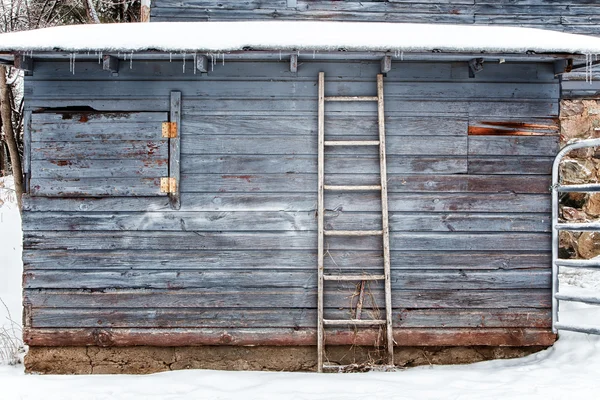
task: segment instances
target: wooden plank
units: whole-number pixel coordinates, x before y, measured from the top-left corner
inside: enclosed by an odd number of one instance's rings
[[[457,175],[451,176],[431,176],[422,171],[423,175],[404,175],[398,174],[390,175],[388,179],[388,192],[393,193],[424,192],[438,193],[442,192],[483,193],[498,193],[509,191],[516,193],[532,193],[547,194],[550,186],[549,176],[537,176],[533,175],[516,177],[512,175],[496,177],[492,175],[476,176]],[[263,192],[286,193],[313,193],[317,177],[313,174],[295,173],[291,171],[284,173],[257,173],[250,171],[241,171],[236,173],[212,174],[183,174],[182,184],[183,190],[188,193],[254,193]],[[355,159],[354,168],[343,169],[344,165],[352,166],[352,158],[342,159],[333,157],[329,163],[330,169],[326,168],[326,185],[354,186],[377,185],[378,177],[375,173],[366,173],[374,171],[376,160],[359,158]],[[352,174],[337,174],[331,172],[345,170]],[[390,161],[395,163],[403,159],[391,157]],[[223,157],[219,164],[226,161],[229,157]],[[276,168],[285,169],[285,165],[280,165]],[[359,174],[364,170],[364,175]],[[391,169],[396,172],[396,168]]]
[[[169,120],[171,123],[175,123],[176,129],[176,137],[169,139],[169,160],[168,177],[175,180],[175,191],[169,193],[169,198],[173,209],[179,210],[181,206],[181,198],[180,194],[181,188],[181,182],[180,171],[181,159],[180,155],[181,151],[181,92],[175,91],[171,91],[171,106]]]
[[[203,288],[208,289],[226,286],[231,289],[252,288],[294,288],[317,289],[317,276],[312,271],[268,270],[251,271],[230,269],[224,271],[216,270],[156,271],[152,270],[132,271],[123,269],[110,271],[94,270],[77,271],[77,280],[73,279],[73,272],[68,270],[29,270],[24,273],[22,286],[26,289],[144,289],[173,290]],[[513,271],[495,270],[482,272],[478,271],[422,271],[394,270],[390,272],[392,290],[485,290],[526,289],[543,289],[551,287],[551,273],[549,269],[543,270],[515,270]],[[329,281],[327,287],[352,287],[357,282],[351,282],[345,286],[341,286]],[[379,283],[371,283],[371,288],[380,288]],[[380,268],[368,271],[372,274],[380,272]]]
[[[316,137],[291,137],[287,135],[264,135],[256,136],[238,135],[206,136],[183,136],[182,141],[182,153],[186,155],[217,154],[263,154],[284,155],[301,154],[308,155],[315,154],[317,142]],[[458,137],[438,136],[434,137],[408,136],[391,136],[387,143],[387,150],[389,155],[465,155],[467,150],[467,137]],[[340,146],[334,150],[328,149],[328,154],[370,154],[369,150],[362,147]],[[361,136],[353,136],[342,139],[362,141]]]
[[[246,328],[253,327],[262,328],[266,327],[279,328],[314,328],[317,319],[316,310],[310,309],[250,309],[246,310],[221,308],[213,309],[174,309],[170,308],[148,309],[120,309],[108,311],[102,309],[92,310],[32,308],[32,328],[139,328]],[[502,328],[507,327],[530,328],[551,328],[550,310],[526,308],[506,310],[493,309],[485,310],[439,310],[433,309],[396,311],[393,318],[394,327],[411,328],[436,328],[442,326],[446,328]],[[349,317],[349,310],[326,309],[327,319],[343,319]],[[373,310],[365,310],[367,316]]]
[[[317,298],[317,289],[246,289],[242,291],[223,288],[168,291],[154,290],[112,290],[104,292],[95,292],[71,290],[25,290],[24,301],[36,307],[55,308],[150,308],[162,307],[167,304],[174,308],[211,308],[215,307],[242,308],[260,307],[265,308],[316,308]],[[550,288],[545,289],[464,291],[448,290],[405,290],[395,291],[392,299],[394,308],[453,308],[457,309],[470,308],[549,308],[551,300]],[[331,308],[347,307],[353,291],[349,289],[344,291],[333,291],[324,293],[324,302]],[[383,291],[373,291],[366,301],[365,309],[372,307],[373,299],[376,304],[383,305]]]
[[[83,159],[63,160],[34,160],[31,164],[37,178],[52,178],[56,179],[63,178],[99,178],[116,177],[125,178],[140,177],[151,178],[164,176],[168,175],[167,158],[163,159],[139,160],[132,159],[110,160]]]
[[[172,22],[183,21],[219,21],[279,19],[291,20],[306,20],[351,21],[385,22],[424,23],[434,21],[441,23],[472,23],[473,15],[458,13],[436,14],[424,13],[381,12],[341,11],[336,12],[328,11],[304,11],[300,13],[293,9],[270,9],[234,10],[236,11],[215,9],[193,9],[193,13],[176,7],[174,8],[160,8],[153,12],[153,21],[168,21]]]
[[[173,247],[179,250],[222,249],[248,250],[259,249],[271,250],[284,249],[313,250],[317,233],[297,231],[251,233],[247,232],[174,232],[170,231],[160,232],[127,231],[119,232],[74,231],[67,236],[62,232],[41,232],[24,232],[24,249],[43,249],[103,250],[120,249],[143,250],[161,247]],[[424,250],[471,250],[475,251],[492,250],[540,251],[550,249],[550,236],[545,233],[404,233],[396,232],[391,235],[391,249],[398,250],[410,248],[415,251]],[[338,238],[332,237],[327,240],[331,250],[377,250],[381,248],[381,239],[376,237],[356,238],[350,237]]]
[[[212,269],[225,270],[231,269],[264,270],[286,269],[314,271],[316,260],[316,250],[247,250],[243,251],[229,250],[170,251],[166,250],[146,250],[142,251],[120,250],[87,251],[81,250],[33,250],[23,250],[24,270],[50,270],[55,269],[72,270],[85,270],[96,269],[109,270],[118,269],[141,270],[208,270]],[[456,269],[465,270],[495,270],[548,269],[551,264],[549,252],[519,252],[508,250],[502,252],[488,251],[478,252],[468,251],[391,251],[391,256],[392,268],[401,270],[412,269],[444,271]],[[382,264],[382,253],[375,251],[336,251],[332,250],[324,260],[327,268],[331,271],[357,271],[379,268]]]
[[[136,122],[108,123],[104,124],[96,123],[77,124],[70,122],[58,122],[56,123],[33,124],[32,130],[33,136],[32,140],[38,142],[49,141],[53,142],[70,141],[92,141],[155,140],[161,140],[161,122]]]
[[[505,213],[521,212],[534,213],[539,212],[550,213],[550,195],[503,193],[466,193],[462,194],[452,193],[394,193],[389,195],[390,211],[395,212],[490,212]],[[247,194],[243,193],[184,193],[182,195],[182,211],[224,212],[231,211],[292,211],[299,212],[304,211],[315,212],[316,204],[313,194],[290,194],[286,196],[276,193]],[[140,197],[119,199],[110,198],[100,199],[46,199],[27,197],[24,205],[26,211],[78,211],[112,212],[123,211],[157,211],[170,209],[168,202],[162,199]],[[350,195],[330,193],[326,200],[330,204],[325,207],[335,211],[360,212],[379,212],[379,197],[366,193],[354,193]]]
[[[160,189],[160,178],[137,178],[133,177],[127,178],[83,178],[55,179],[37,178],[33,177],[30,181],[32,196],[73,197],[92,196],[90,197],[111,196],[162,196]]]
[[[487,156],[483,157],[469,156],[468,165],[468,173],[471,174],[534,174],[550,174],[554,157],[514,157],[510,156],[500,157],[493,157]]]
[[[32,142],[32,160],[79,159],[103,159],[107,160],[116,159],[166,159],[168,156],[168,146],[166,140],[157,139],[152,141],[143,140],[127,141],[119,141],[111,143],[101,142]]]
[[[517,120],[510,118],[497,121],[470,121],[468,131],[469,135],[504,136],[553,136],[559,134],[558,120],[554,119]],[[564,93],[564,84],[567,82],[563,82],[563,95]]]
[[[317,160],[315,155],[301,155],[291,154],[278,156],[249,154],[239,155],[226,154],[218,155],[188,155],[184,154],[182,158],[182,172],[188,177],[192,174],[202,173],[230,175],[232,180],[236,176],[241,176],[265,173],[276,174],[316,173]],[[392,156],[388,157],[390,161],[389,170],[390,174],[467,174],[467,158],[463,155],[451,157],[447,156]],[[339,175],[339,172],[365,174],[367,181],[372,178],[368,173],[376,171],[377,161],[375,154],[367,155],[340,155],[330,154],[325,166],[328,180],[332,173],[337,175],[332,178],[345,179],[351,175]],[[212,185],[218,184],[218,176],[214,176],[206,182]],[[362,178],[355,175],[354,180],[358,181]],[[194,187],[185,190],[195,191]],[[261,179],[259,175],[254,178]]]
[[[333,87],[340,87],[339,95],[354,90],[354,83],[372,82],[380,67],[378,60],[362,60],[339,62],[331,62],[313,59],[313,52],[300,52],[302,66],[296,74],[290,72],[288,64],[279,60],[279,51],[268,55],[272,61],[262,61],[246,59],[242,62],[229,60],[206,76],[202,76],[202,83],[220,81],[227,87],[232,80],[254,81],[263,80],[268,88],[276,81],[293,81],[297,86],[304,82],[313,82],[319,71],[325,72],[332,80]],[[388,73],[387,79],[392,85],[402,82],[413,83],[439,82],[466,84],[477,85],[483,82],[498,84],[486,86],[493,92],[494,88],[511,87],[515,90],[514,83],[533,84],[556,84],[552,64],[526,60],[486,65],[484,71],[478,74],[477,83],[470,81],[464,63],[455,63],[444,60],[443,55],[434,63],[423,61],[404,62],[402,70],[394,69]],[[84,60],[82,55],[78,56],[76,76],[69,69],[67,56],[63,60],[41,59],[37,58],[35,75],[28,78],[25,84],[26,93],[33,94],[37,83],[41,81],[62,81],[67,85],[75,81],[106,81],[122,83],[122,81],[155,81],[151,84],[161,85],[159,81],[184,81],[181,86],[191,86],[196,90],[203,90],[191,68],[182,71],[183,54],[171,54],[172,62],[168,62],[168,55],[161,60],[134,60],[135,69],[123,68],[117,77],[113,77],[99,69],[95,55],[90,55],[90,59]],[[365,92],[356,92],[357,96],[374,92],[372,85],[365,88]],[[160,86],[165,94],[175,89],[172,83],[170,87]],[[187,53],[187,63],[193,59],[193,54]],[[343,92],[337,81],[346,83]],[[282,59],[286,56],[290,56],[292,52],[282,52]],[[111,88],[119,89],[118,84],[110,83]],[[546,97],[538,92],[538,97]],[[518,91],[515,95],[521,97]]]
[[[38,80],[27,94],[35,99],[63,99],[69,97],[76,99],[89,97],[92,92],[93,98],[114,97],[151,97],[175,89],[180,90],[187,100],[201,101],[208,96],[216,100],[236,100],[242,102],[257,99],[267,100],[275,98],[305,100],[316,97],[317,93],[316,86],[306,79],[303,72],[300,79],[292,79],[292,73],[279,71],[268,79],[252,79],[248,77],[244,80],[210,79],[200,81],[181,74],[175,88],[172,81],[149,80],[147,75],[137,76],[136,80],[107,81],[97,80]],[[423,99],[455,100],[470,101],[474,95],[483,100],[502,101],[525,99],[556,99],[560,96],[557,82],[513,82],[509,79],[503,82],[496,77],[496,82],[486,82],[489,78],[482,81],[462,81],[456,78],[448,82],[428,81],[398,81],[390,74],[389,90],[386,87],[386,97],[396,101],[409,100],[414,98]],[[337,79],[333,79],[327,89],[326,101],[346,99],[352,101],[355,96],[373,102],[376,95],[374,77],[377,72],[381,72],[381,66],[370,76],[344,76],[344,64],[341,64]],[[281,75],[284,79],[273,79]]]
[[[183,135],[230,135],[234,134],[279,135],[308,136],[313,135],[317,122],[314,116],[268,118],[246,115],[214,116],[208,119],[199,115],[191,115],[183,114]],[[466,134],[468,123],[467,119],[452,117],[431,117],[389,116],[386,121],[388,137],[397,135],[404,136],[462,136]],[[375,137],[377,130],[377,121],[375,116],[368,117],[342,116],[330,115],[325,122],[325,127],[328,136],[364,135],[368,137],[371,133]]]
[[[31,346],[133,346],[138,345],[157,346],[228,345],[246,346],[269,345],[301,345],[314,346],[316,339],[316,329],[278,328],[198,329],[141,329],[137,328],[117,329],[103,329],[99,333],[98,329],[33,329],[29,328],[24,330],[24,341]],[[408,328],[394,330],[394,342],[407,346],[551,346],[557,338],[548,328],[437,328],[433,329],[423,328]],[[361,329],[358,333],[354,330],[328,330],[328,345],[364,345],[371,346],[380,340],[380,332],[376,330]]]
[[[60,112],[32,113],[32,123],[41,128],[46,124],[54,125],[55,124],[64,124],[64,129],[77,129],[76,126],[85,125],[86,129],[99,129],[107,123],[114,124],[112,123],[124,124],[135,123],[150,124],[158,123],[160,129],[160,123],[166,120],[167,114],[163,112],[130,112],[126,113],[120,112],[98,113],[94,112],[83,112],[64,111]],[[114,79],[113,77],[108,79]]]
[[[87,230],[92,231],[214,231],[313,231],[317,229],[314,212],[273,211],[267,212],[181,212],[129,212],[125,213],[55,212],[34,213],[28,212],[23,215],[23,230],[28,231],[43,230],[50,226],[57,231]],[[389,216],[390,228],[393,232],[411,231],[454,232],[475,232],[479,231],[498,232],[549,232],[551,228],[549,214],[515,213],[434,213],[430,214],[416,213],[391,212]],[[325,227],[329,230],[381,230],[381,221],[380,214],[375,212],[369,213],[335,212],[325,212]]]
[[[468,147],[469,145],[469,155],[481,156],[486,155],[499,156],[497,155],[520,156],[525,156],[529,155],[550,157],[555,156],[559,149],[559,136],[522,136],[518,137],[500,136],[469,136]]]

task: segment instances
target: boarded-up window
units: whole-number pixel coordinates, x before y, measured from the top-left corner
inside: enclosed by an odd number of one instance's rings
[[[31,170],[30,191],[31,195],[38,196],[82,197],[127,196],[158,196],[167,194],[161,192],[161,178],[169,177],[169,139],[162,136],[162,123],[168,121],[169,116],[167,112],[87,113],[74,113],[70,112],[50,113],[32,113],[30,126],[31,144]]]

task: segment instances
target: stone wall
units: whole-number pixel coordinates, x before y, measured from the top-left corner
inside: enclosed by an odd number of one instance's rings
[[[600,138],[600,100],[565,100],[561,102],[560,131],[561,146],[577,140],[596,138]],[[571,152],[564,160],[561,167],[562,183],[568,184],[600,183],[600,148],[596,149],[590,148]],[[600,219],[600,193],[562,193],[560,200],[560,218],[565,222],[588,222]],[[594,232],[569,232],[563,231],[560,235],[560,258],[576,258],[589,259],[600,255],[600,233]]]

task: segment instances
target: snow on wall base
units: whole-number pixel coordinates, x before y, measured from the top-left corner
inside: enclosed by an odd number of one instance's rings
[[[174,370],[193,369],[240,370],[267,371],[316,371],[317,351],[315,346],[257,346],[253,347],[223,346],[154,347],[148,346],[112,347],[82,346],[78,347],[30,347],[25,359],[26,373],[55,374],[146,374]],[[481,346],[461,347],[395,347],[395,359],[397,367],[411,367],[425,365],[464,364],[494,359],[505,359],[521,357],[543,350],[546,346],[516,347],[501,347]],[[329,346],[328,357],[331,362],[343,364],[358,363],[371,364],[380,357],[372,347],[348,346]]]

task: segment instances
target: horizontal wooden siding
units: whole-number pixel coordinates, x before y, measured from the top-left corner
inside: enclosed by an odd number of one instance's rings
[[[74,76],[65,62],[39,61],[33,76],[27,78],[28,109],[34,113],[57,107],[88,107],[98,111],[168,112],[170,90],[182,91],[181,154],[181,210],[174,211],[167,197],[54,198],[31,196],[26,199],[23,217],[26,309],[30,318],[26,336],[30,344],[51,344],[48,334],[55,331],[54,343],[99,343],[98,329],[118,344],[150,344],[152,332],[173,332],[163,343],[179,344],[184,337],[196,337],[196,344],[219,342],[217,332],[233,329],[234,343],[309,344],[316,324],[316,78],[319,71],[326,71],[326,95],[374,95],[379,62],[304,62],[294,75],[286,62],[227,62],[205,75],[183,72],[181,63],[138,62],[113,77],[83,61]],[[411,333],[416,344],[547,344],[550,321],[550,165],[557,148],[558,85],[551,64],[490,64],[474,79],[469,78],[466,63],[398,63],[385,78],[394,327]],[[380,229],[379,197],[376,193],[326,194],[326,229]],[[382,264],[379,240],[373,238],[327,238],[326,269],[375,272]],[[328,184],[373,184],[378,178],[377,155],[372,150],[340,148],[329,153],[326,163]],[[376,110],[372,104],[326,104],[326,135],[338,139],[367,139],[376,136]],[[354,284],[327,283],[326,317],[343,318],[356,305]],[[372,283],[363,311],[375,315],[383,303],[382,288]],[[39,176],[52,176],[49,161],[40,155],[31,166]],[[357,338],[341,330],[333,341],[352,343]],[[128,141],[140,134],[133,130],[121,138]],[[72,137],[67,129],[53,135]],[[118,165],[106,169],[118,175]]]
[[[433,0],[364,0],[360,1],[280,0],[259,0],[239,1],[235,0],[201,1],[154,0],[151,12],[151,21],[219,21],[242,20],[315,20],[423,23],[496,25],[523,26],[585,34],[600,35],[600,4],[594,0],[569,1],[565,0]]]

